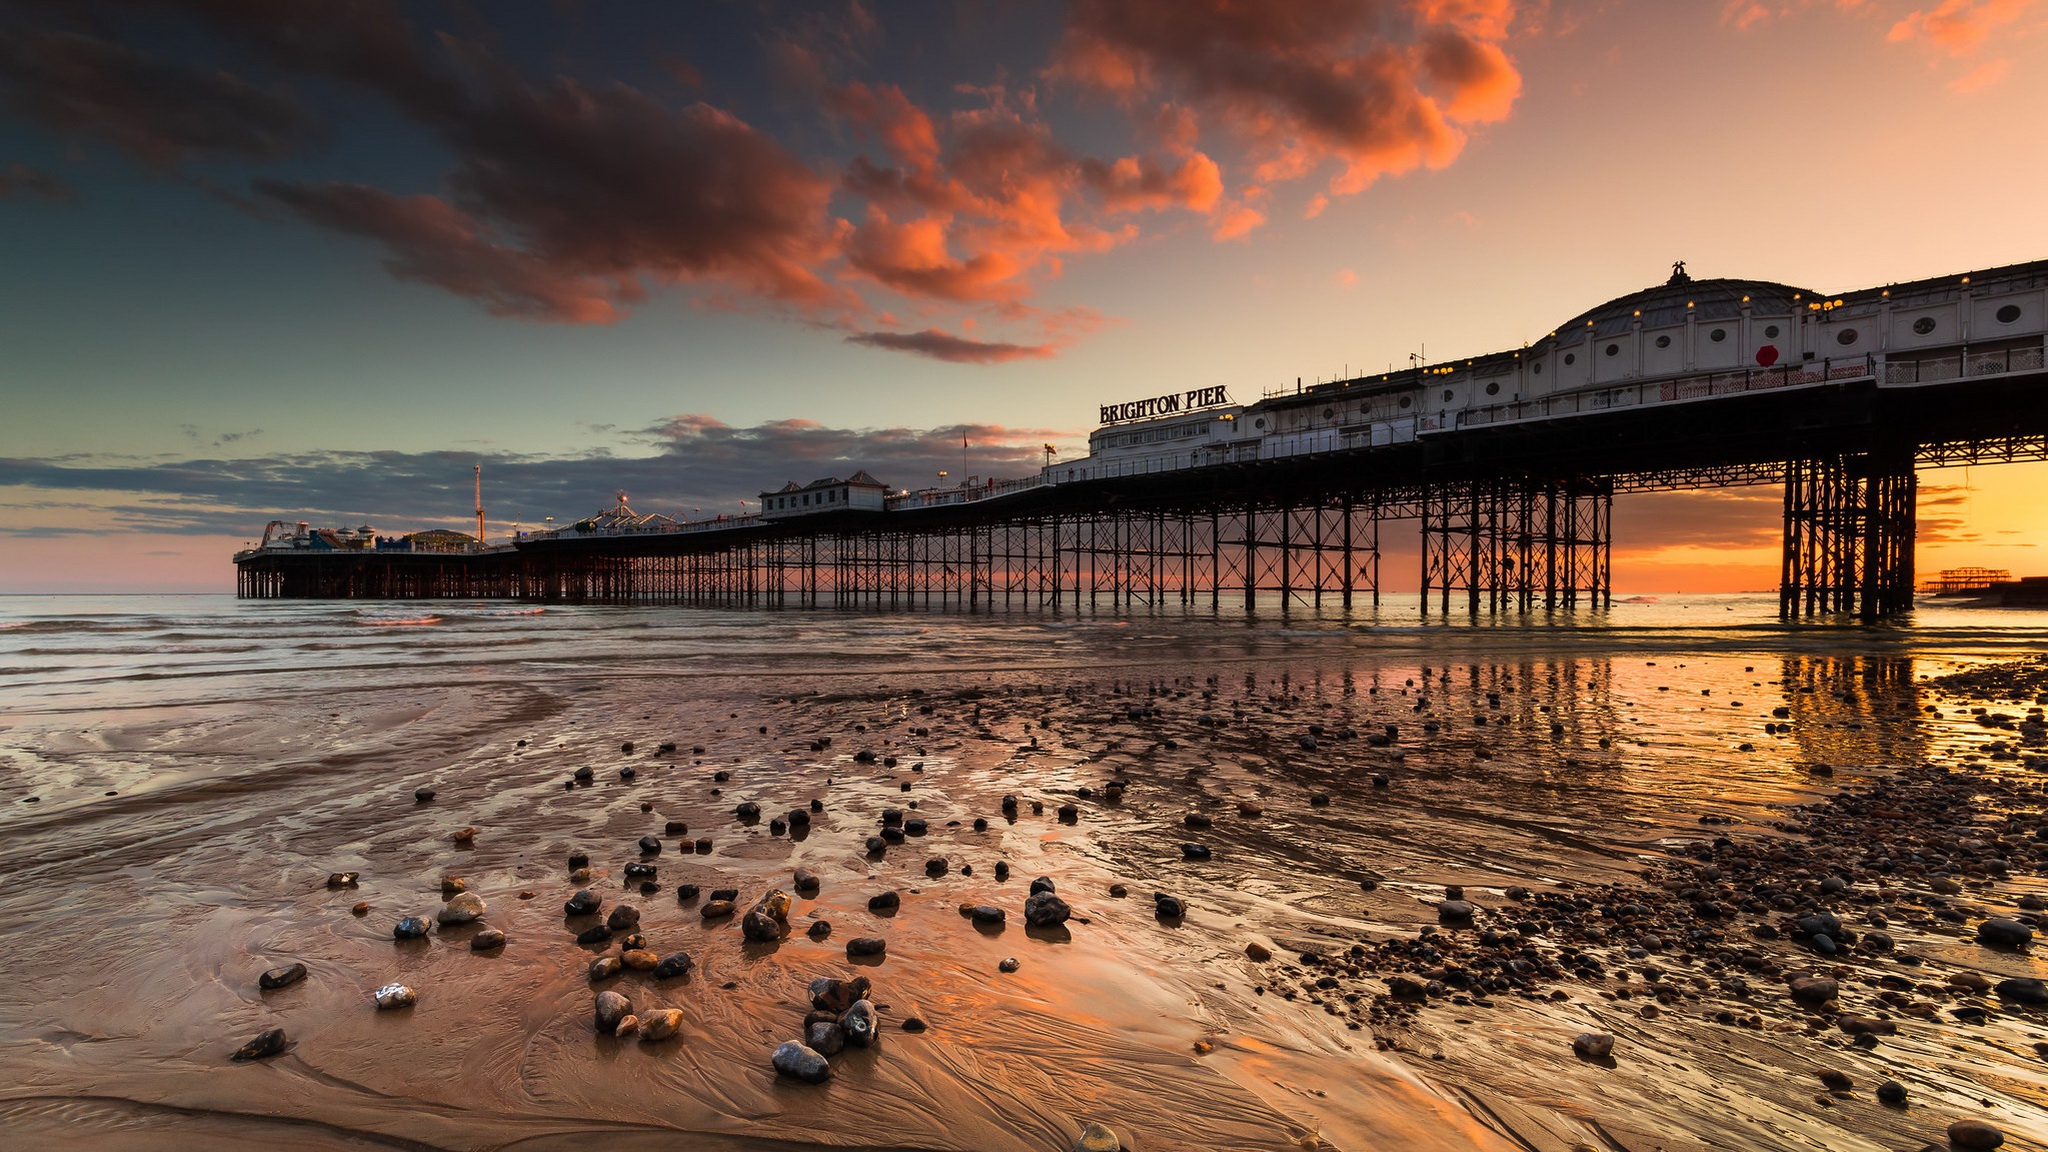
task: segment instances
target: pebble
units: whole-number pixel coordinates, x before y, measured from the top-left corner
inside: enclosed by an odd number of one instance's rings
[[[359,874],[355,872],[339,872],[328,874],[326,885],[329,889],[352,888],[358,885]]]
[[[614,933],[607,925],[600,924],[591,927],[578,934],[576,938],[576,944],[585,946],[606,943],[613,937]]]
[[[594,1002],[594,1023],[599,1034],[614,1034],[620,1022],[634,1011],[629,999],[618,992],[606,990],[597,993]]]
[[[2000,1129],[1989,1123],[1974,1119],[1963,1119],[1953,1122],[1947,1130],[1948,1139],[1953,1148],[1975,1152],[1999,1148],[2004,1144],[2004,1135]]]
[[[870,1047],[879,1036],[879,1023],[874,1006],[870,1000],[862,999],[852,1004],[840,1018],[839,1023],[849,1045],[857,1047]]]
[[[588,979],[592,984],[617,976],[623,969],[623,959],[618,956],[606,955],[592,960],[588,967]]]
[[[1615,1039],[1610,1033],[1588,1032],[1577,1035],[1572,1042],[1572,1048],[1575,1054],[1586,1059],[1598,1059],[1608,1057],[1614,1048]]]
[[[887,941],[879,937],[857,937],[849,940],[846,945],[846,954],[850,957],[882,956],[886,953]]]
[[[638,843],[638,847],[643,854],[651,855],[658,854],[662,851],[662,841],[652,834],[641,837]]]
[[[1817,1006],[1835,998],[1839,989],[1838,982],[1833,978],[1807,974],[1792,977],[1788,983],[1790,994],[1795,1001],[1808,1006]]]
[[[1828,1068],[1819,1072],[1818,1077],[1821,1083],[1832,1092],[1847,1092],[1853,1089],[1854,1083],[1852,1077],[1838,1069]]]
[[[602,899],[589,889],[583,889],[576,892],[564,905],[564,916],[579,916],[595,914],[602,906]]]
[[[803,1043],[796,1041],[787,1041],[774,1049],[771,1059],[772,1065],[779,1074],[813,1084],[824,1083],[831,1075],[831,1069],[824,1055]]]
[[[866,999],[872,988],[871,980],[864,976],[857,976],[846,980],[824,977],[815,978],[807,988],[814,1009],[836,1015],[842,1014],[858,1001]]]
[[[821,941],[829,936],[832,930],[829,920],[819,919],[812,922],[806,934],[812,939]]]
[[[1071,910],[1065,901],[1049,890],[1035,892],[1027,898],[1024,907],[1024,914],[1027,924],[1034,927],[1051,927],[1061,925],[1071,917]]]
[[[1097,1123],[1090,1122],[1085,1124],[1081,1132],[1072,1146],[1072,1152],[1121,1152],[1122,1145],[1113,1131]],[[1303,737],[1303,741],[1309,741],[1312,747],[1312,738]]]
[[[969,909],[969,915],[974,924],[986,926],[1000,926],[1006,923],[1007,914],[1002,908],[990,905],[978,905]]]
[[[1903,1107],[1907,1100],[1907,1089],[1897,1081],[1888,1080],[1878,1085],[1875,1091],[1875,1095],[1879,1102],[1892,1107]]]
[[[438,913],[437,918],[441,924],[448,925],[468,923],[482,917],[486,910],[486,905],[482,898],[474,893],[463,891],[454,895]]]
[[[787,916],[792,899],[779,888],[768,892],[746,914],[741,922],[742,936],[749,941],[765,943],[778,941],[788,933]]]
[[[1184,859],[1190,861],[1206,861],[1212,858],[1211,849],[1204,845],[1193,843],[1182,843],[1180,847]]]
[[[837,1022],[832,1020],[812,1021],[807,1027],[805,1041],[810,1048],[827,1057],[837,1054],[845,1048],[845,1034]]]
[[[238,1062],[262,1059],[282,1051],[286,1046],[287,1038],[283,1028],[273,1028],[260,1034],[243,1045],[232,1054],[231,1059]]]
[[[701,906],[700,913],[703,919],[708,920],[732,916],[736,910],[735,902],[728,899],[712,899]]]
[[[500,929],[486,927],[473,934],[470,943],[471,950],[479,952],[493,950],[504,946],[507,939],[506,933]]]
[[[379,1009],[393,1009],[413,1006],[417,1001],[416,993],[412,988],[401,983],[391,983],[376,989],[372,995]]]
[[[678,951],[661,958],[652,970],[656,979],[663,980],[681,977],[688,974],[694,966],[694,960],[688,952]]]
[[[1988,946],[2006,948],[2018,948],[2026,946],[2032,939],[2033,931],[2029,926],[2016,920],[1998,918],[1983,921],[1977,929],[1976,938],[1979,943]]]
[[[651,1010],[640,1018],[639,1034],[642,1041],[654,1042],[674,1038],[680,1030],[683,1019],[683,1011],[673,1008]]]
[[[393,937],[398,940],[414,939],[426,936],[430,930],[429,922],[422,917],[408,916],[398,921],[393,927]]]
[[[1271,959],[1272,955],[1270,949],[1257,942],[1248,942],[1245,948],[1246,957],[1254,962],[1262,963]]]
[[[900,895],[894,891],[888,891],[872,897],[868,901],[868,907],[871,912],[880,912],[894,910],[900,906]]]
[[[1007,957],[998,962],[998,971],[1005,973],[1013,973],[1019,970],[1021,966],[1019,961],[1014,957]]]
[[[304,964],[297,962],[263,972],[259,978],[259,987],[266,990],[273,990],[283,988],[304,979],[309,971]]]
[[[625,968],[637,971],[651,971],[658,967],[660,958],[651,950],[640,948],[624,951],[620,956],[620,961]]]
[[[2042,980],[2033,978],[2010,978],[1998,982],[1995,989],[1997,996],[2002,1000],[2028,1006],[2048,1006],[2048,987]]]

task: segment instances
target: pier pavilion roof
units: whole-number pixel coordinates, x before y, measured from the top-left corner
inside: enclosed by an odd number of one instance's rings
[[[1645,329],[1684,324],[1689,312],[1697,322],[1738,320],[1746,301],[1754,314],[1788,315],[1802,308],[1802,300],[1817,298],[1812,291],[1776,282],[1741,279],[1691,279],[1679,265],[1666,283],[1617,298],[1574,317],[1556,329],[1554,334],[1560,346],[1625,334],[1639,318]]]

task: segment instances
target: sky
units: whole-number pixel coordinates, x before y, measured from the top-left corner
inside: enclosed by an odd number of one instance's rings
[[[1080,456],[1100,404],[1221,383],[1241,402],[1306,381],[1517,347],[1598,303],[1663,281],[1669,267],[1839,291],[2048,257],[2048,0],[1538,0],[901,0],[475,3],[471,0],[0,0],[0,592],[231,591],[231,554],[275,518],[400,531],[471,524],[471,466],[482,464],[492,535],[598,511],[627,490],[636,509],[698,516],[746,510],[763,490],[864,468],[895,486],[1032,472],[1044,442]],[[1764,488],[1618,499],[1614,580],[1630,592],[1755,590],[1776,584],[1780,495]],[[2048,574],[2048,466],[2009,465],[1922,473],[1920,570],[1975,564]],[[1398,560],[1385,570],[1391,592],[1415,583]]]

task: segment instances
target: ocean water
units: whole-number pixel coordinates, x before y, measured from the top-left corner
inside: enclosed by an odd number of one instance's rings
[[[1110,1121],[1143,1148],[1568,1148],[1575,1133],[1620,1132],[1688,1147],[1894,1148],[1918,1130],[1894,1115],[1844,1109],[1817,1118],[1767,1061],[1669,1056],[1605,1078],[1553,1053],[1598,997],[1501,1018],[1454,1070],[1382,1053],[1335,1015],[1274,1002],[1242,959],[1243,941],[1386,939],[1428,924],[1443,886],[1607,884],[1701,837],[1703,814],[1759,830],[1827,787],[1936,759],[1984,763],[1987,734],[1927,681],[1950,670],[2039,654],[2048,615],[1934,606],[1887,624],[1781,623],[1771,596],[1642,597],[1599,612],[1425,619],[1407,597],[1376,610],[985,615],[536,606],[493,602],[367,603],[140,597],[0,597],[0,937],[10,961],[0,1020],[0,1126],[39,1147],[667,1147],[1064,1149],[1084,1117]],[[592,1035],[586,963],[559,909],[579,883],[642,906],[651,948],[690,950],[698,972],[673,986],[626,978],[636,1004],[682,1007],[687,1035],[667,1048]],[[848,968],[839,944],[855,933],[888,938],[888,961],[870,972],[892,1022],[914,1012],[933,1027],[845,1057],[831,1085],[798,1089],[768,1072],[765,1052],[800,1031],[805,983]],[[749,946],[674,894],[679,884],[739,887],[743,904],[800,865],[825,878],[794,919],[830,918],[831,938]],[[466,928],[394,944],[398,915],[431,915],[451,873],[482,895],[512,942],[491,957],[468,951]],[[2048,1085],[1983,1048],[1939,1087],[2047,1115]],[[1050,875],[1078,907],[1072,930],[1048,938],[1016,923],[1024,881]],[[916,801],[930,837],[879,856],[862,848],[886,809]],[[1183,812],[1216,811],[1216,861],[1192,871],[1180,863]],[[664,835],[658,891],[641,897],[621,874],[644,834]],[[733,818],[742,799],[772,814],[818,800],[822,814],[799,836]],[[1111,887],[1179,892],[1196,910],[1169,929]],[[260,1065],[229,1065],[225,1054],[272,1025],[286,1028],[293,1047]],[[400,1014],[367,1008],[368,990],[393,979],[416,985],[421,1005]],[[954,909],[978,901],[1010,907],[1007,931],[978,933]],[[301,986],[261,994],[255,974],[297,960],[313,971]],[[1115,774],[1133,782],[1119,804],[1081,795]],[[900,914],[871,915],[867,895],[904,891]],[[595,877],[572,882],[565,859],[590,854]],[[1259,821],[1228,821],[1232,801],[1265,806]],[[1044,806],[1001,819],[1005,793]],[[1389,749],[1334,734],[1395,732]],[[327,889],[338,871],[360,872],[359,888]]]

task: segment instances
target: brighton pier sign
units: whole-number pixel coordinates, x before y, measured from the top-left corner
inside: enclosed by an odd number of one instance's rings
[[[1231,403],[1225,386],[1215,386],[1173,393],[1142,400],[1100,406],[1100,423],[1106,424],[1129,420],[1168,415]]]

